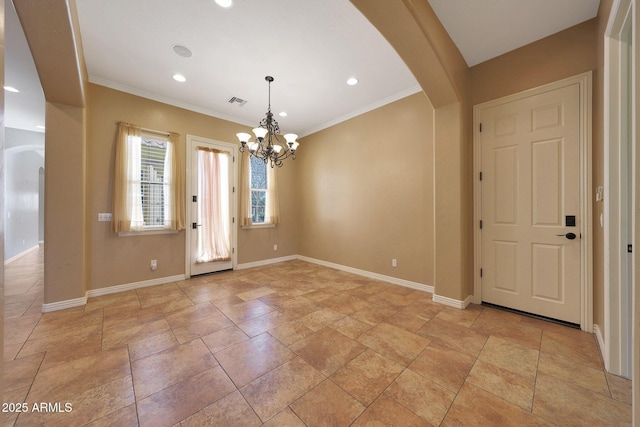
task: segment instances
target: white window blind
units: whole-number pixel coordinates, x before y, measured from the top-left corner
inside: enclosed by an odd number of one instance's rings
[[[155,137],[143,134],[141,144],[141,191],[143,223],[143,227],[163,227],[165,224],[165,215],[166,211],[165,207],[167,202],[166,198],[169,192],[169,174],[167,170],[167,148],[168,142]]]
[[[268,185],[267,170],[267,165],[263,160],[255,158],[251,158],[250,162],[251,192],[251,217],[254,224],[264,223],[266,210]]]

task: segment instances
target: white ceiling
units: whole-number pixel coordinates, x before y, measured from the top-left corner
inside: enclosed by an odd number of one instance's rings
[[[600,0],[428,0],[431,6],[470,67],[593,18],[597,15]]]
[[[278,118],[282,131],[307,134],[330,124],[338,118],[420,91],[416,80],[389,44],[348,0],[301,1],[297,0],[236,0],[231,8],[223,9],[211,0],[109,0],[80,0],[77,4],[88,71],[92,82],[138,94],[255,127],[267,110],[268,86],[264,79],[268,74],[275,78],[272,88],[272,108],[274,113],[287,112],[287,118]],[[192,51],[193,57],[183,59],[171,50],[174,44],[184,45]],[[226,102],[232,95],[246,100],[246,106],[232,105]],[[183,74],[188,81],[180,84],[171,78],[174,73]],[[351,88],[345,81],[355,75],[361,82]]]
[[[415,79],[389,44],[348,0],[301,1],[297,0],[236,0],[230,9],[219,8],[212,0],[76,0],[86,61],[91,82],[254,127],[264,116],[267,106],[267,75],[273,75],[271,103],[274,114],[286,110],[288,117],[277,117],[283,132],[295,132],[303,136],[421,90]],[[428,0],[470,66],[491,58],[596,16],[599,0]],[[6,5],[6,83],[21,88],[19,95],[6,92],[6,126],[34,130],[34,125],[44,122],[44,101],[35,70],[12,6]],[[172,50],[173,45],[184,45],[194,53],[190,58],[179,57]],[[244,106],[226,103],[232,95],[248,101]],[[171,78],[174,73],[182,73],[188,81],[180,84]],[[361,82],[355,86],[346,86],[346,80],[354,75]]]

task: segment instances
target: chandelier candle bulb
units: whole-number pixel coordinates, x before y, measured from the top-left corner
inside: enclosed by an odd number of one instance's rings
[[[261,140],[263,140],[266,135],[267,135],[268,131],[267,129],[258,127],[259,128],[255,128],[252,130],[256,137],[257,138]]]
[[[246,144],[251,137],[251,135],[247,133],[237,133],[236,135],[240,141],[243,145]]]
[[[297,141],[298,136],[299,135],[290,133],[291,134],[285,134],[284,137],[291,151],[294,152],[297,148],[299,144]]]

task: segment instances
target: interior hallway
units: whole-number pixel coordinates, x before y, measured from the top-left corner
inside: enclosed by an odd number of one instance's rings
[[[42,293],[42,249],[6,266],[4,402],[71,402],[73,410],[67,413],[4,414],[3,425],[107,425],[130,426],[214,425],[241,426],[367,425],[377,420],[385,425],[419,426],[440,425],[606,425],[631,423],[631,382],[605,373],[594,335],[542,321],[475,305],[462,311],[433,303],[430,294],[299,261],[219,274],[90,299],[86,306],[41,315]]]

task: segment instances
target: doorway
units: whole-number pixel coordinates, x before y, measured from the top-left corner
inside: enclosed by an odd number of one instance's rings
[[[189,218],[187,234],[187,277],[232,269],[236,266],[235,256],[236,238],[235,217],[236,203],[235,192],[236,172],[235,161],[237,147],[233,144],[225,143],[204,138],[187,135],[187,173],[188,177],[187,194],[187,217]]]
[[[590,232],[592,220],[589,195],[591,162],[590,135],[590,99],[591,73],[586,73],[578,76],[475,106],[474,111],[474,162],[477,180],[475,184],[475,216],[478,226],[475,232],[475,262],[477,274],[474,286],[474,302],[486,302],[537,315],[579,325],[582,329],[590,332],[592,328],[592,308],[591,239]]]

